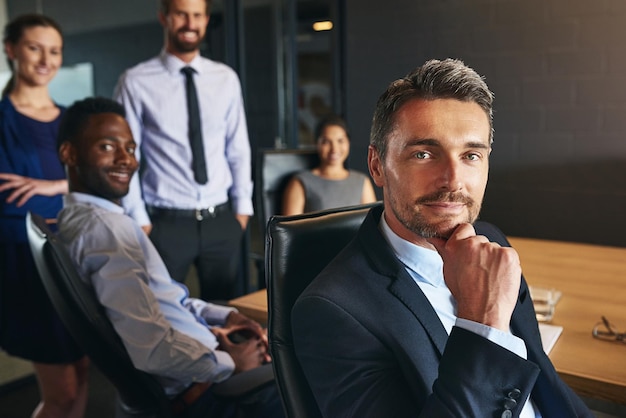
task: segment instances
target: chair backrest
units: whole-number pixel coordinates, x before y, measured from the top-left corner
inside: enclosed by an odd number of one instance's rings
[[[299,171],[314,168],[319,164],[319,158],[316,149],[262,149],[258,151],[255,181],[255,187],[257,210],[259,214],[259,222],[263,232],[271,216],[280,214],[282,205],[282,196],[287,183],[293,174]]]
[[[291,216],[274,216],[269,220],[265,248],[268,282],[268,322],[270,346],[276,379],[283,404],[289,417],[306,418],[321,417],[319,409],[296,357],[293,345],[291,327],[291,309],[297,298],[308,285],[354,237],[370,208],[382,203],[377,203],[340,208]]]
[[[170,403],[161,386],[154,377],[135,368],[122,342],[113,327],[90,285],[81,279],[64,245],[48,227],[40,216],[29,213],[26,218],[28,238],[37,269],[54,308],[70,333],[92,361],[113,384],[117,390],[123,414],[127,416],[140,417],[170,417]]]

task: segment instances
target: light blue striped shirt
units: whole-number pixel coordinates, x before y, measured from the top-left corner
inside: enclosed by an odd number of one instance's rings
[[[222,204],[230,199],[236,214],[253,215],[252,199],[251,154],[240,84],[236,73],[228,66],[197,55],[189,64],[163,51],[160,55],[129,69],[120,77],[114,93],[115,99],[124,105],[131,130],[141,152],[136,155],[142,159],[141,188],[137,174],[132,180],[129,195],[122,201],[128,213],[142,226],[151,222],[142,201],[149,206],[182,209],[199,209]],[[188,119],[185,84],[185,76],[179,71],[187,64],[196,70],[194,79],[198,93],[205,156],[209,180],[204,186],[195,182],[192,167],[192,155],[188,135]]]
[[[444,280],[443,271],[443,261],[437,251],[421,247],[403,239],[393,232],[386,222],[384,212],[378,225],[382,234],[393,250],[396,256],[404,265],[406,270],[420,288],[427,298],[437,314],[448,334],[450,334],[453,325],[475,333],[505,348],[523,358],[527,360],[527,350],[524,341],[510,332],[506,332],[472,321],[456,317],[456,303]],[[520,418],[541,418],[540,414],[531,402],[526,402],[520,414]]]

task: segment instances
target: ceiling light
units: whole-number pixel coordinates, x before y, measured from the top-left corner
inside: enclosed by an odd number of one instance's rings
[[[314,31],[327,31],[332,29],[334,24],[330,21],[319,21],[314,23],[313,22],[313,27]]]

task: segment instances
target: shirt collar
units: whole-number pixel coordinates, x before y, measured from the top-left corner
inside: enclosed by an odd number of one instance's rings
[[[379,228],[382,234],[392,248],[396,256],[406,267],[414,272],[418,280],[436,287],[446,287],[443,275],[443,261],[437,251],[421,247],[403,239],[396,234],[385,221],[384,211],[380,219]]]
[[[115,213],[124,214],[124,208],[106,199],[98,197],[94,195],[76,192],[72,192],[64,196],[64,206],[67,206],[81,204],[95,205]]]
[[[200,52],[195,56],[191,62],[187,63],[183,61],[174,55],[166,52],[164,48],[161,52],[160,57],[161,61],[166,69],[170,74],[180,74],[180,70],[184,67],[188,66],[192,67],[199,75],[201,72],[201,57]]]

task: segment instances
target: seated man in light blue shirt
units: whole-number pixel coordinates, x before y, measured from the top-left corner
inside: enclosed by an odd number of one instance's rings
[[[258,367],[270,360],[267,350],[267,338],[261,326],[233,309],[190,298],[184,286],[172,280],[160,256],[140,226],[124,213],[119,201],[128,191],[129,182],[139,165],[134,154],[136,146],[124,115],[124,107],[109,99],[95,98],[77,102],[68,109],[61,124],[58,140],[60,158],[67,168],[70,192],[58,217],[59,234],[65,243],[82,277],[89,280],[136,367],[155,376],[172,399],[185,399],[184,417],[207,416],[229,417],[238,406],[216,398],[206,389],[212,382],[221,382],[234,374]],[[270,389],[246,416],[282,416],[282,410],[273,384]],[[249,339],[236,344],[228,338],[235,332],[246,335]],[[184,394],[192,392],[201,394],[195,400]],[[199,385],[205,390],[196,390]]]

